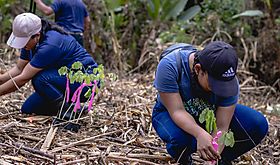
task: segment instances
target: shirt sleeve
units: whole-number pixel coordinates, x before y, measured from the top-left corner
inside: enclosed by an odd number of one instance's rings
[[[233,105],[237,103],[238,101],[239,95],[235,95],[237,96],[226,97],[228,98],[221,97],[217,97],[217,106],[220,106],[225,107]]]
[[[157,68],[154,84],[155,87],[158,91],[163,92],[174,93],[179,91],[179,87],[177,82],[178,74],[175,61],[173,63],[170,59],[166,58],[163,58],[159,63],[158,67]]]
[[[24,50],[26,49],[21,49],[20,59],[25,60],[26,60],[30,61],[31,57],[30,59],[31,54],[30,56],[30,51]]]
[[[61,57],[62,53],[58,46],[51,45],[47,44],[44,44],[40,46],[32,59],[30,63],[33,67],[38,68],[46,68],[52,65],[53,65],[58,62]]]
[[[53,9],[54,13],[57,13],[59,10],[61,6],[61,2],[58,0],[54,0],[54,1],[51,5],[50,7]]]
[[[85,17],[89,16],[86,6],[84,4],[84,17]]]

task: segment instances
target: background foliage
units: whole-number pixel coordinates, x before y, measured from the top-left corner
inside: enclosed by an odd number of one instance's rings
[[[103,64],[108,69],[114,70],[118,73],[149,72],[154,70],[158,61],[158,57],[163,48],[172,43],[177,42],[186,42],[202,47],[207,43],[214,40],[223,40],[235,46],[241,62],[241,68],[253,72],[262,80],[271,84],[275,83],[280,76],[280,35],[279,31],[280,17],[280,2],[277,0],[179,0],[139,0],[135,1],[127,0],[85,0],[89,11],[92,22],[90,33],[86,35],[86,48],[94,57],[98,62]],[[0,35],[1,43],[5,43],[10,33],[12,19],[18,14],[29,10],[29,0],[0,0],[0,25],[1,23]],[[46,4],[50,4],[52,0],[45,0]],[[37,9],[36,14],[43,16]]]

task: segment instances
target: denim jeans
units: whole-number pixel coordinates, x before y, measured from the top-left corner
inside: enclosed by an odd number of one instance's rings
[[[35,90],[35,92],[30,96],[29,96],[22,106],[21,111],[28,114],[34,113],[40,115],[54,115],[58,113],[60,103],[63,101],[66,87],[66,77],[64,76],[60,76],[57,69],[50,69],[46,70],[43,70],[36,74],[36,75],[32,80],[32,84]],[[70,82],[70,98],[78,87],[82,84],[76,83],[72,84]],[[84,96],[89,87],[85,87],[82,92],[80,98],[82,103],[86,101],[86,99]]]
[[[221,155],[223,159],[227,161],[231,161],[255,147],[266,135],[268,131],[268,123],[265,117],[259,112],[243,105],[237,104],[229,129],[234,133],[235,143],[233,147],[225,147]],[[169,114],[166,110],[161,111],[154,108],[153,112],[152,121],[153,126],[160,138],[166,143],[166,147],[169,154],[180,163],[184,164],[192,153],[196,152],[197,148],[197,143],[195,137],[185,132],[174,123]]]
[[[78,42],[83,48],[84,44],[83,38],[84,40],[83,35],[82,33],[76,33],[74,34],[75,33],[71,34]]]

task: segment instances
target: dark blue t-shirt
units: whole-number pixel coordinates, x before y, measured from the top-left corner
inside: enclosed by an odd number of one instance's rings
[[[84,18],[88,16],[88,13],[85,4],[81,1],[83,0],[54,0],[54,1],[51,6],[55,14],[55,22],[59,25],[65,28],[65,30],[69,31],[70,32],[83,32],[84,30]]]
[[[30,61],[31,66],[38,68],[48,69],[49,68],[56,68],[58,69],[63,66],[71,67],[74,62],[79,61],[85,66],[97,67],[97,64],[92,57],[71,35],[65,35],[60,33],[56,31],[51,30],[46,33],[44,39],[41,43],[37,45],[33,53],[32,50],[28,51],[24,49],[21,49],[21,59]]]
[[[184,106],[188,113],[197,118],[201,112],[206,108],[214,110],[219,106],[223,106],[224,107],[232,105],[237,103],[238,99],[238,95],[226,98],[221,97],[217,96],[212,93],[208,93],[204,92],[200,86],[196,84],[195,89],[192,83],[192,78],[190,69],[189,64],[189,55],[197,50],[195,48],[191,48],[188,50],[178,50],[181,56],[182,64],[181,82],[177,82],[179,74],[177,67],[175,54],[178,52],[176,50],[170,53],[162,59],[161,59],[157,68],[155,80],[154,85],[157,90],[161,92],[173,93],[180,92],[183,102]],[[162,103],[158,93],[157,100],[156,104],[154,109],[161,110],[167,110]],[[195,94],[195,93],[199,93],[199,96]]]

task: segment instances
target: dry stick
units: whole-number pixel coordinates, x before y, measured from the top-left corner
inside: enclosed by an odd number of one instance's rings
[[[21,138],[37,142],[42,140],[43,139],[31,136],[26,136],[24,135],[20,136],[22,135],[13,134],[9,134],[10,136],[15,137]],[[69,150],[73,151],[78,152],[86,153],[88,151],[76,148],[70,148]],[[55,143],[56,145],[60,147],[63,146],[63,145],[59,143]]]
[[[242,66],[243,69],[246,68],[246,64],[249,56],[248,49],[247,45],[246,44],[244,39],[243,38],[239,39],[241,40],[244,50],[245,54],[243,59]]]
[[[135,162],[139,162],[141,164],[155,165],[159,165],[159,164],[144,160],[132,158],[128,158],[123,156],[109,156],[111,155],[107,156],[107,158],[117,160],[121,160],[119,159]]]
[[[11,135],[9,136],[21,138],[33,141],[37,141],[36,142],[43,140],[41,138],[30,136],[20,135],[12,133],[8,135]]]
[[[52,126],[56,127],[57,126],[58,126],[71,122],[77,121],[78,119],[74,119],[72,120],[66,121],[56,124],[42,128],[38,128],[33,130],[33,132],[38,132],[43,130],[48,129]],[[89,117],[90,116],[86,116],[81,118],[80,119],[85,119]]]
[[[14,143],[14,145],[20,149],[22,149],[31,153],[40,155],[47,158],[53,159],[54,157],[54,155],[51,155],[45,152],[43,152],[39,150],[34,149],[29,147],[23,146],[23,145],[18,143]]]
[[[114,131],[106,133],[99,135],[97,135],[93,137],[88,138],[72,143],[69,144],[64,146],[55,148],[51,151],[52,153],[60,151],[64,149],[78,145],[88,141],[94,140],[96,138],[100,137],[105,136],[116,133],[123,131],[124,130],[118,130]]]
[[[253,53],[253,61],[256,62],[257,60],[257,46],[258,42],[256,40],[253,44],[252,42],[253,51],[252,55]]]
[[[0,159],[0,164],[3,165],[14,165],[10,163],[5,161],[6,160]]]
[[[155,159],[159,160],[166,161],[172,160],[171,156],[167,155],[166,156],[158,155],[142,154],[128,154],[126,155],[125,156],[125,157],[132,158],[138,158],[151,159]],[[108,155],[111,156],[121,156],[125,154],[121,153],[112,153],[112,152]]]
[[[248,77],[242,84],[240,84],[239,88],[241,88],[247,84],[249,82],[253,80],[253,76]]]
[[[21,150],[21,152],[20,150],[21,154],[25,154],[26,155],[25,159],[27,160],[23,160],[25,161],[23,162],[29,165],[32,165],[32,163],[28,161],[26,161],[30,159],[30,154],[31,155],[35,157],[41,159],[42,162],[42,159],[48,161],[49,162],[53,162],[53,160],[49,158],[42,156],[38,154],[30,153],[29,151]],[[27,155],[28,153],[29,155]]]
[[[19,114],[21,112],[12,112],[8,113],[0,115],[0,119],[4,119],[11,115]]]
[[[15,126],[20,122],[12,122],[10,123],[5,125],[1,127],[0,128],[0,132],[2,132],[11,127]]]
[[[133,153],[127,154],[119,152],[111,152],[106,155],[105,153],[105,155],[109,157],[112,156],[117,156],[115,157],[121,156],[129,158],[135,158],[150,159],[154,159],[164,161],[169,161],[173,159],[171,156],[167,155],[158,155],[154,154],[156,155],[136,153],[135,154]],[[89,152],[89,157],[95,157],[101,155],[99,154],[104,154],[104,152]]]
[[[147,62],[151,60],[149,59],[152,59],[155,55],[156,54],[151,54],[153,55],[149,57],[142,62],[136,67],[130,71],[129,71],[127,75],[128,75],[136,71],[137,70],[143,65]]]
[[[52,155],[50,155],[46,153],[42,152],[38,150],[33,149],[22,145],[22,144],[17,143],[13,143],[13,145],[6,144],[4,143],[0,143],[0,146],[3,146],[11,148],[15,148],[19,150],[22,149],[27,152],[31,153],[34,156],[39,157],[43,159],[45,159],[49,161],[53,161],[52,160],[54,156]]]
[[[117,161],[122,160],[124,160],[132,162],[137,162],[141,164],[154,165],[159,165],[159,164],[148,161],[135,158],[131,158],[119,155],[114,155],[108,154],[110,155],[106,156],[106,159],[119,160]],[[72,161],[71,161],[64,163],[59,164],[59,165],[63,165],[76,164],[80,162],[85,162],[86,160],[86,158],[82,158],[84,159],[80,159]],[[92,156],[87,159],[92,160],[98,159],[97,158],[98,155],[92,157]],[[157,157],[154,157],[150,159],[154,159]],[[143,158],[145,157],[140,157],[139,155],[139,158]],[[100,156],[100,153],[98,153],[99,154]],[[136,153],[135,155],[137,155]]]
[[[38,148],[36,147],[44,141],[44,139],[43,139],[42,139],[36,143],[33,147],[33,149]]]
[[[78,163],[87,161],[86,158],[82,158],[84,159],[73,160],[75,161],[69,161],[65,163],[57,164],[60,165],[65,165],[74,164],[78,164]],[[92,157],[94,158],[88,158],[88,160],[94,160],[98,158],[96,157]]]
[[[41,145],[41,149],[40,150],[44,152],[46,152],[49,148],[52,142],[57,131],[58,127],[51,127],[49,130],[49,131],[42,146]]]
[[[141,148],[145,148],[149,149],[156,150],[163,152],[167,151],[163,148],[151,146],[144,145],[146,146],[137,145],[129,144],[126,146],[130,146],[134,147],[135,146]],[[123,145],[127,142],[124,140],[111,137],[104,137],[107,139],[111,141],[112,143],[112,141],[116,142],[115,144],[119,145]]]

